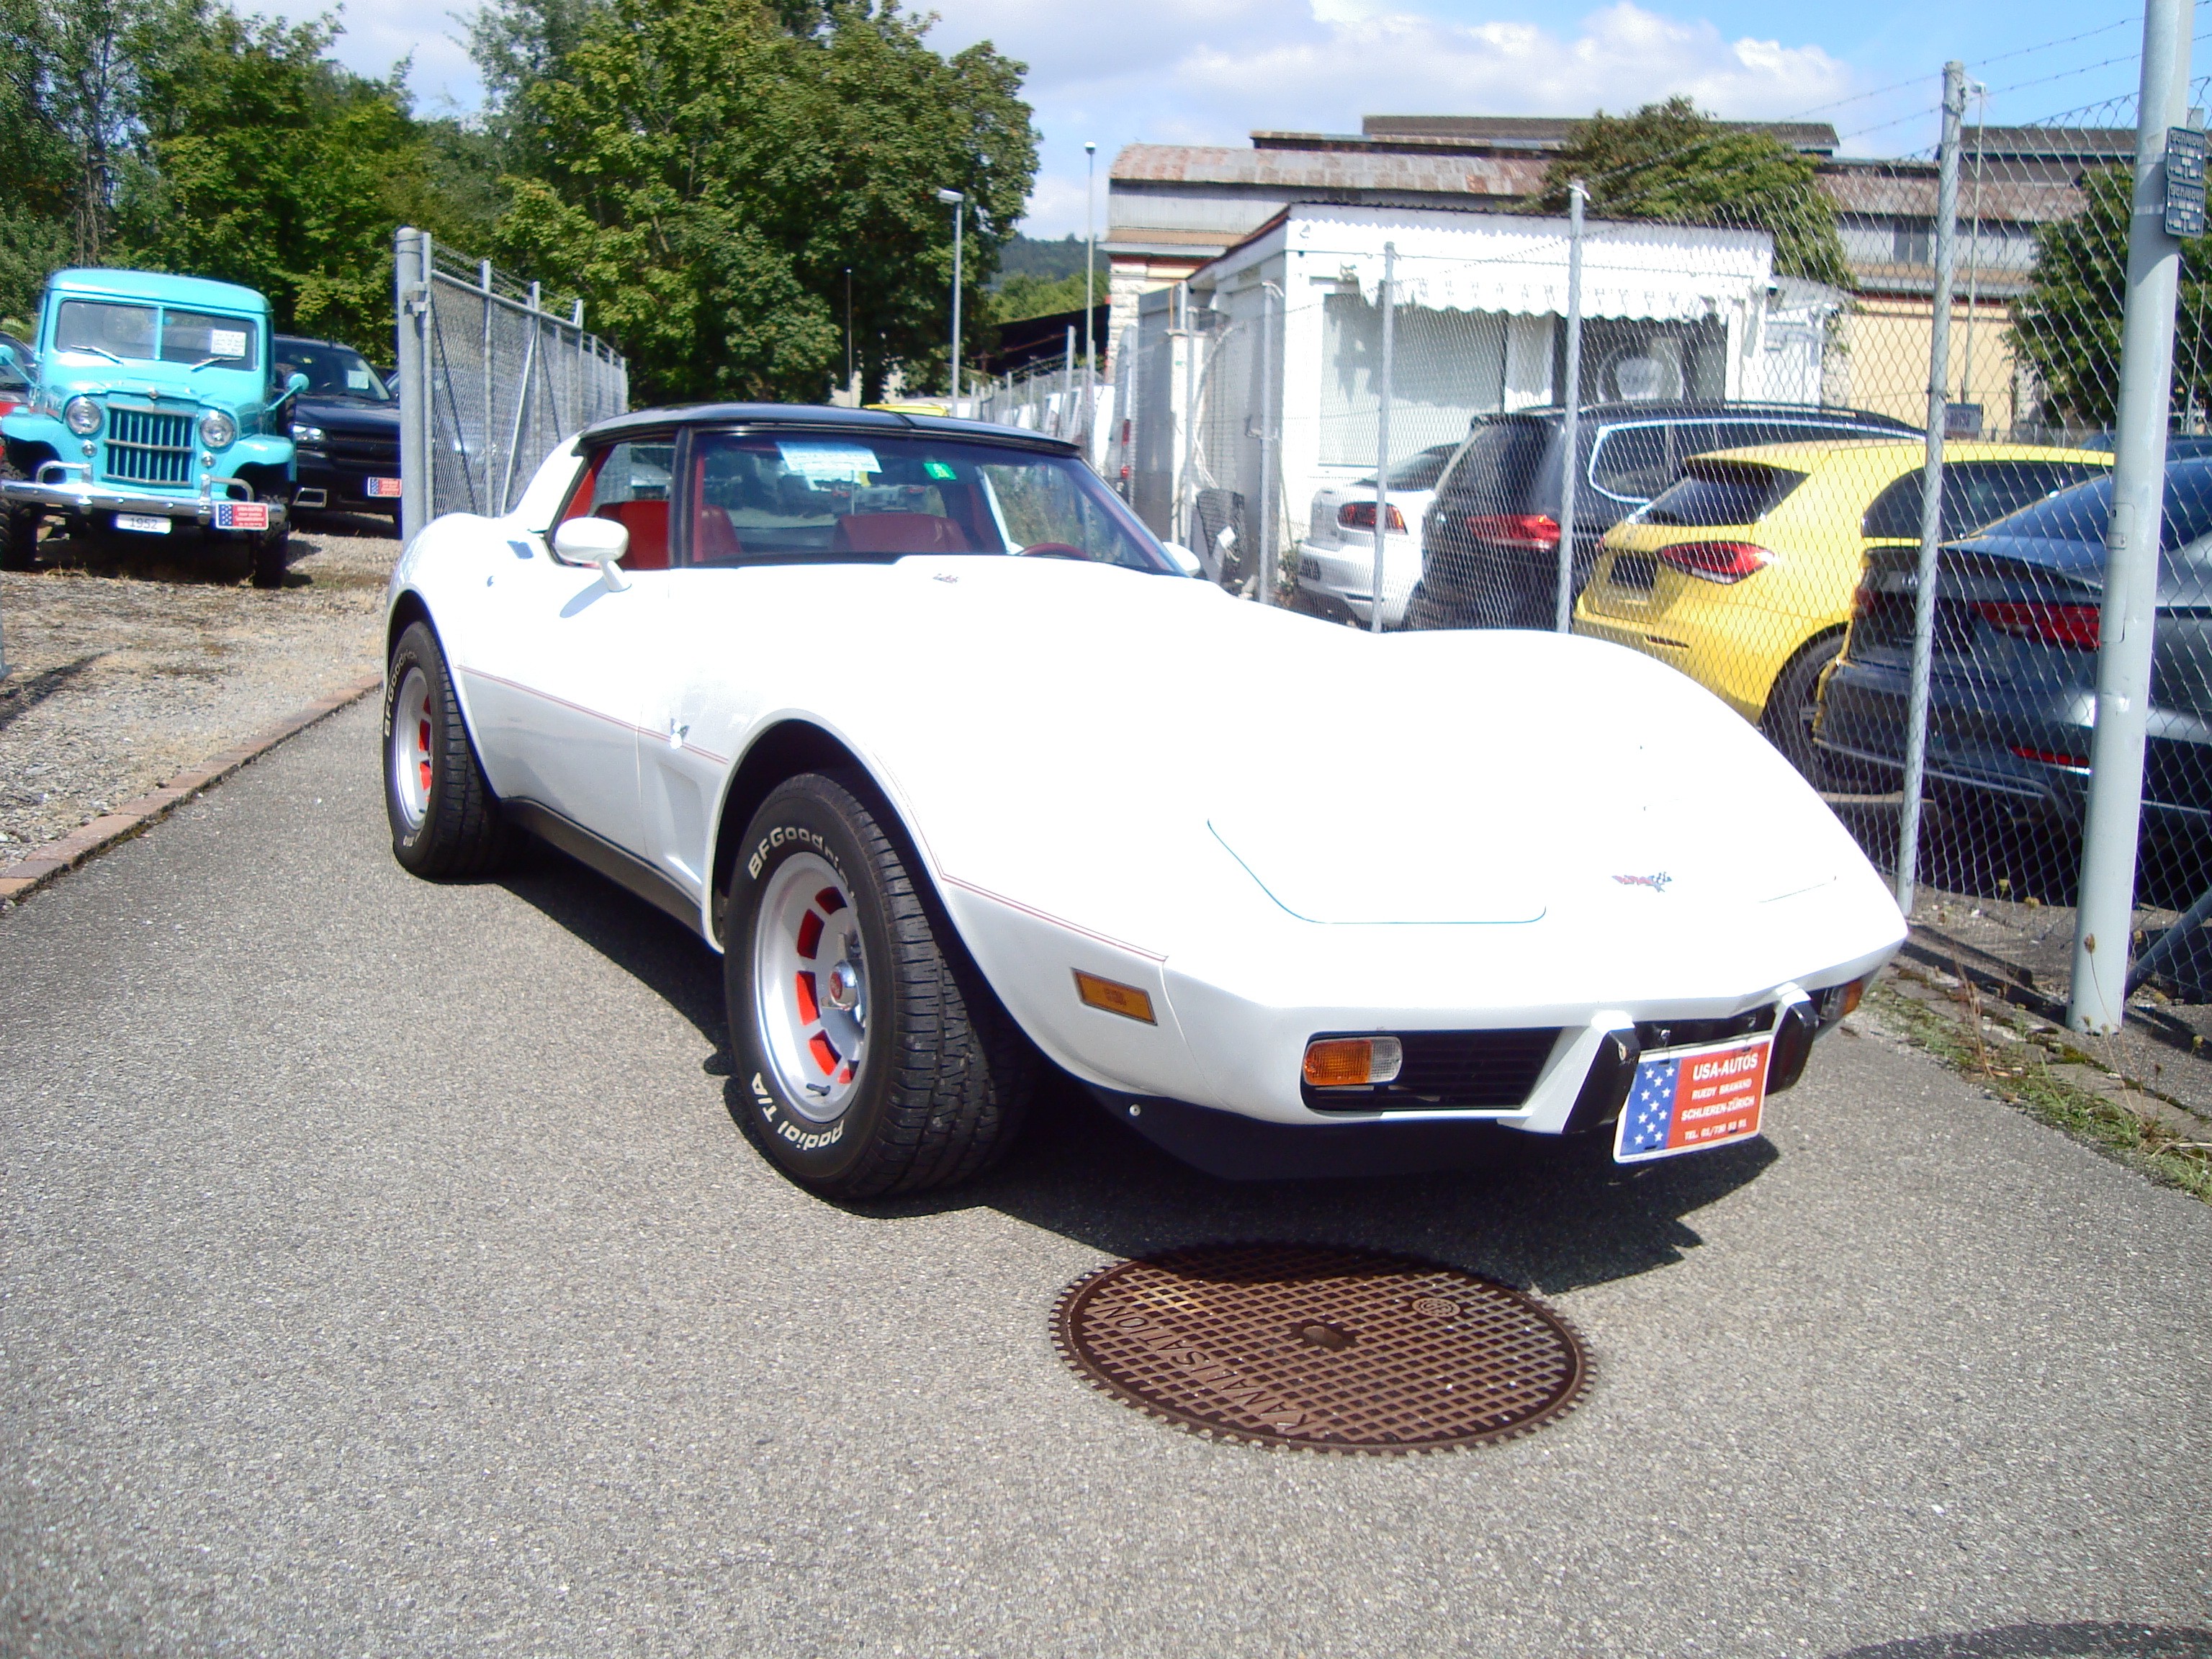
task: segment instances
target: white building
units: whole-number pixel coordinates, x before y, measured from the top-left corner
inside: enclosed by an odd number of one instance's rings
[[[1263,434],[1279,434],[1274,520],[1279,548],[1294,540],[1316,489],[1370,474],[1376,465],[1384,250],[1395,248],[1396,293],[1390,447],[1394,460],[1465,437],[1472,422],[1493,413],[1556,404],[1563,379],[1569,228],[1564,218],[1407,207],[1294,204],[1174,287],[1137,296],[1138,321],[1116,341],[1116,406],[1133,418],[1105,457],[1109,477],[1125,466],[1135,506],[1157,532],[1194,541],[1239,513],[1258,531]],[[1820,403],[1829,326],[1845,300],[1839,292],[1774,276],[1772,240],[1762,232],[1590,220],[1583,255],[1583,400],[1587,404],[1680,398]]]

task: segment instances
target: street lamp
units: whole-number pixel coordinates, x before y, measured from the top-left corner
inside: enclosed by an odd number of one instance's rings
[[[1087,161],[1086,194],[1086,234],[1085,303],[1084,319],[1085,358],[1086,372],[1086,404],[1096,380],[1096,361],[1093,337],[1095,246],[1095,167],[1096,142],[1087,142],[1085,146]],[[1087,448],[1090,435],[1086,432],[1085,438]]]
[[[962,248],[965,197],[962,191],[942,188],[936,191],[937,201],[955,210],[955,255],[953,270],[951,301],[951,380],[953,403],[951,413],[957,415],[960,386]]]

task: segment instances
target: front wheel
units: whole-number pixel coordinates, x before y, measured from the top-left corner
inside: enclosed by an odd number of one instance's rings
[[[20,571],[32,569],[41,515],[34,511],[9,506],[0,511],[0,569]],[[0,459],[0,479],[21,481],[23,475],[12,464]]]
[[[437,637],[427,624],[417,621],[403,630],[388,665],[382,741],[387,811],[395,857],[410,872],[427,878],[488,874],[503,862],[513,842],[470,738]]]
[[[289,513],[285,522],[251,536],[251,578],[253,586],[267,589],[282,587],[289,561]]]
[[[944,1186],[981,1171],[1012,1142],[1034,1085],[1036,1055],[932,908],[899,850],[870,809],[845,784],[823,775],[803,775],[776,787],[755,816],[738,848],[725,926],[725,994],[743,1121],[769,1157],[793,1179],[827,1196],[858,1198]]]

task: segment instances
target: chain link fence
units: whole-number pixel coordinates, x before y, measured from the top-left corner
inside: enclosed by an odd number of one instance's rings
[[[496,517],[511,508],[547,453],[585,427],[629,407],[625,359],[584,328],[580,299],[564,317],[545,308],[538,283],[520,282],[484,261],[469,262],[435,245],[428,233],[403,228],[396,236],[396,295],[399,327],[399,395],[402,430],[403,534],[410,538],[433,518],[455,511]]]
[[[1923,936],[2063,1003],[2072,989],[2098,714],[2108,532],[2125,542],[2112,514],[2137,130],[2132,98],[2003,128],[1975,118],[1954,73],[1946,143],[1899,160],[1805,157],[1691,210],[1673,185],[1712,156],[1662,155],[1583,181],[1569,202],[1487,213],[1304,204],[1185,284],[1148,295],[1115,362],[1127,428],[1100,459],[1156,532],[1193,548],[1215,580],[1252,597],[1364,628],[1559,628],[1656,657],[1708,687],[1796,764],[1895,882]],[[2212,1004],[2212,369],[2205,343],[2207,242],[2186,240],[2180,279],[2131,926],[2136,999]]]

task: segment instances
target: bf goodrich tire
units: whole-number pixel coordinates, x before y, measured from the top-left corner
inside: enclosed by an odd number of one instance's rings
[[[1012,1144],[1036,1082],[1037,1056],[961,950],[883,824],[850,788],[828,775],[804,775],[777,787],[757,813],[740,843],[726,915],[725,988],[741,1113],[748,1130],[770,1158],[794,1180],[825,1195],[851,1199],[940,1187],[978,1173]]]
[[[514,839],[484,775],[461,714],[449,672],[435,635],[427,624],[417,621],[404,629],[395,647],[388,667],[381,745],[386,797],[395,858],[411,872],[428,878],[489,874],[505,860]]]

